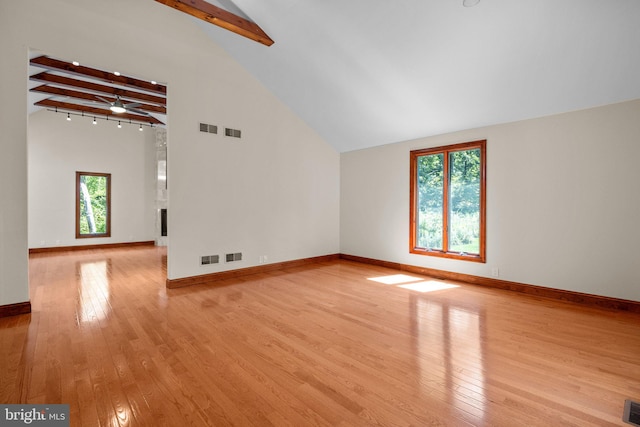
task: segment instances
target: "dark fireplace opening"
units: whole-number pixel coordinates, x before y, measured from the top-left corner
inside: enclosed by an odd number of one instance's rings
[[[161,209],[161,236],[167,236],[167,209],[165,208],[166,209]]]

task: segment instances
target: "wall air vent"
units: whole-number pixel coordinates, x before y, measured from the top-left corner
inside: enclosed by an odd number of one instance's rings
[[[230,254],[226,254],[226,262],[230,262],[241,261],[242,259],[242,253],[228,253]]]
[[[239,138],[241,138],[241,130],[228,128],[225,128],[225,136]]]
[[[634,426],[640,426],[640,403],[626,399],[624,408],[623,421]]]
[[[200,123],[199,127],[201,132],[216,134],[218,133],[218,127],[215,125],[208,124],[204,123]]]
[[[201,256],[200,261],[201,261],[201,265],[206,265],[215,264],[219,263],[219,255],[208,255],[206,256]]]

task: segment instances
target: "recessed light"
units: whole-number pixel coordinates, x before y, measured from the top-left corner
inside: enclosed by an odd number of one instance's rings
[[[79,66],[80,65],[78,61],[74,61],[71,63],[75,66]]]
[[[117,76],[120,76],[120,72],[116,71],[115,70],[113,74]]]
[[[155,85],[158,83],[155,81],[151,81],[151,84]]]

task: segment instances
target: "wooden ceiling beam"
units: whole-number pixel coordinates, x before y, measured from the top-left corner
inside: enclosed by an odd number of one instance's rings
[[[126,89],[122,89],[85,81],[57,75],[46,72],[43,72],[29,77],[32,80],[53,83],[76,88],[80,88],[97,92],[114,95],[118,95],[123,98],[127,98],[135,100],[145,101],[161,105],[166,105],[166,98],[155,95],[137,92]]]
[[[36,66],[44,68],[57,70],[76,75],[88,77],[113,84],[136,88],[160,94],[166,97],[166,86],[158,84],[152,84],[151,82],[123,75],[118,76],[110,72],[80,65],[77,66],[70,62],[59,60],[45,56],[40,56],[30,60],[30,64]]]
[[[54,86],[42,85],[29,90],[33,92],[44,93],[55,95],[64,96],[77,99],[82,99],[94,102],[103,103],[103,101],[97,98],[98,95]],[[135,107],[134,109],[158,113],[166,115],[166,107],[141,103],[140,105]],[[117,100],[106,95],[102,97],[110,102],[114,102]]]
[[[164,123],[152,116],[146,116],[127,113],[116,114],[110,110],[87,106],[79,104],[57,101],[47,99],[34,103],[33,105],[58,109],[68,111],[77,111],[83,113],[87,113],[88,116],[107,116],[109,119],[125,121],[131,120],[140,123],[145,123],[164,125]]]
[[[154,0],[156,1],[207,22],[223,28],[267,46],[271,46],[274,42],[258,25],[252,22],[202,0]]]

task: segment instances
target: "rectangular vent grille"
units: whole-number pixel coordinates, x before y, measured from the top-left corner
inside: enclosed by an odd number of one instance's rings
[[[241,138],[241,130],[228,128],[225,128],[225,136],[239,138]]]
[[[242,259],[242,253],[228,253],[230,254],[226,254],[226,262],[230,262],[241,261]]]
[[[208,124],[204,123],[200,123],[199,128],[200,126],[200,132],[202,132],[216,134],[218,133],[218,127],[215,125]]]
[[[206,256],[202,256],[201,259],[201,265],[206,265],[215,264],[219,263],[219,255],[210,255]]]
[[[624,408],[623,421],[629,424],[636,426],[640,426],[640,403],[626,399]]]

